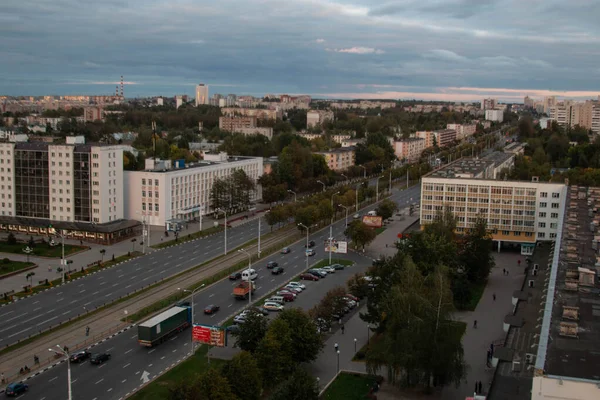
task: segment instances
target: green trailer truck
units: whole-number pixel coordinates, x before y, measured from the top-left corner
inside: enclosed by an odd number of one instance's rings
[[[187,306],[175,306],[152,318],[138,325],[138,342],[143,346],[152,347],[161,343],[185,329],[191,325],[191,307]]]

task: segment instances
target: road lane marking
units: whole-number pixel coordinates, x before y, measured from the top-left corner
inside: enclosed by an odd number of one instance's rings
[[[101,282],[100,285],[102,285],[106,284],[106,282]]]
[[[125,368],[131,365],[131,363],[129,363],[125,365],[122,367]]]
[[[128,350],[123,354],[127,354],[133,350],[134,349],[130,349]]]
[[[57,379],[59,377],[57,376],[53,378],[48,381],[51,382]]]
[[[128,380],[126,379],[125,379],[120,382],[123,383],[124,383]]]
[[[129,285],[124,288],[128,288],[132,286],[133,285]]]
[[[112,295],[113,293],[112,292],[108,294],[103,297],[108,297]]]
[[[63,294],[63,292],[59,292],[58,294],[57,292],[57,296],[59,296]]]
[[[212,298],[214,295],[214,294],[212,294],[208,296],[210,297],[208,298]]]
[[[33,310],[34,312],[41,309],[43,307],[39,307]]]
[[[136,335],[134,335],[130,338],[135,339],[137,337],[137,333]]]
[[[85,289],[84,289],[79,292],[80,294],[85,292],[87,290]]]
[[[65,315],[71,312],[73,310],[69,310],[69,311],[64,312],[66,313],[62,313],[62,315]]]
[[[38,301],[37,301],[32,304],[36,304],[40,302]],[[11,312],[12,312],[12,311],[11,310]]]
[[[110,388],[106,391],[109,392],[110,392],[114,389]]]
[[[86,306],[92,303],[90,302],[86,303],[83,305]]]
[[[233,303],[228,306],[228,307],[232,307],[233,305]]]
[[[103,378],[101,379],[94,384],[98,384],[101,383],[104,379]]]
[[[64,298],[59,298],[61,299],[56,300],[56,302],[60,302],[64,300]]]
[[[37,326],[41,325],[45,323],[53,320],[57,318],[57,316],[56,316],[54,317],[53,317],[47,320],[41,322],[37,324]]]
[[[69,304],[73,304],[77,302],[78,302],[78,300],[74,300],[69,303]]]
[[[165,358],[165,356],[161,357],[161,360],[164,360]]]
[[[149,351],[148,350],[148,354],[150,354],[156,350],[157,349],[153,349]]]
[[[99,291],[95,291],[97,292],[92,293],[92,295],[95,295],[99,293]]]

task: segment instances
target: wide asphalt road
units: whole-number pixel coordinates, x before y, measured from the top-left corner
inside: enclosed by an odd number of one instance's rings
[[[0,348],[37,334],[41,331],[96,308],[162,279],[176,274],[224,254],[224,231],[211,236],[153,252],[62,286],[32,296],[0,308]],[[258,231],[258,219],[227,230],[227,247],[229,251],[257,237]],[[271,229],[263,219],[261,226],[262,235],[268,233]]]
[[[188,355],[190,351],[190,329],[162,344],[151,349],[140,346],[137,342],[137,330],[133,328],[104,342],[93,348],[92,352],[110,352],[113,358],[101,366],[92,366],[88,362],[72,366],[73,398],[80,400],[120,399],[126,396],[140,386],[144,379],[153,379],[167,368]],[[264,296],[281,286],[306,268],[306,259],[304,252],[305,238],[290,246],[292,251],[288,255],[277,254],[252,265],[258,274],[256,297]],[[223,280],[194,295],[195,316],[194,321],[201,324],[218,325],[248,305],[247,301],[235,300],[232,295],[232,288],[237,282]],[[304,281],[307,287],[290,306],[299,306],[307,310],[318,302],[328,290],[339,285],[344,286],[348,278],[355,273],[365,271],[370,264],[369,259],[350,253],[339,257],[356,261],[357,265],[335,273],[318,282]],[[67,373],[66,362],[58,366],[27,381],[30,386],[30,391],[21,397],[40,400],[67,399]],[[310,264],[327,257],[323,244],[330,231],[326,228],[309,237],[316,242],[316,256],[308,258]],[[420,190],[419,186],[401,192],[395,191],[391,198],[402,207],[406,207],[407,202],[418,202]],[[276,261],[285,269],[285,273],[280,275],[272,275],[265,265],[267,261]],[[203,308],[210,304],[220,305],[221,310],[213,316],[207,316],[202,313]],[[344,220],[334,223],[333,233],[335,238],[343,238]],[[373,208],[361,210],[361,214]]]

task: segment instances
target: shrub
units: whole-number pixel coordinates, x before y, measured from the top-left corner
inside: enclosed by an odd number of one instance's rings
[[[14,234],[12,232],[8,234],[7,240],[7,244],[11,245],[15,245],[17,244],[17,240]]]

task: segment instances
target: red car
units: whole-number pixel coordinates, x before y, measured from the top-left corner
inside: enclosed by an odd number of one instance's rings
[[[356,301],[354,302],[359,302],[359,299],[355,296],[351,294],[346,294],[344,297],[351,300]]]
[[[218,311],[219,311],[220,307],[216,305],[210,305],[204,308],[204,314],[212,314]]]
[[[321,279],[316,276],[308,273],[305,273],[300,275],[300,279],[304,280],[317,281]]]

